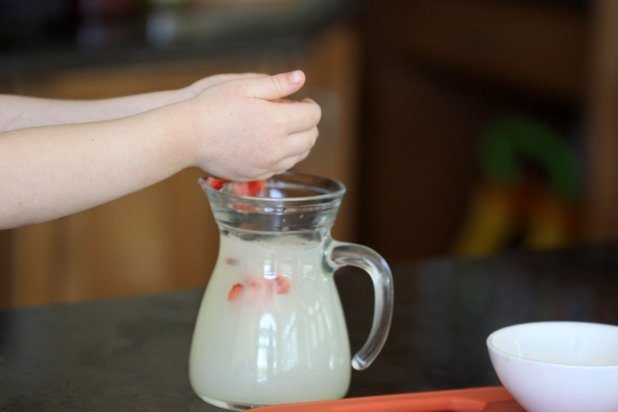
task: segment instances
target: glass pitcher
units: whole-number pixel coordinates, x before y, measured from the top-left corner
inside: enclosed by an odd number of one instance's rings
[[[384,345],[389,330],[393,307],[393,283],[390,269],[382,257],[368,247],[332,240],[330,230],[345,191],[343,184],[329,179],[293,173],[286,173],[269,179],[259,197],[236,195],[233,181],[216,190],[199,180],[207,195],[220,231],[220,245],[218,259],[201,304],[193,337],[190,358],[190,381],[195,392],[205,401],[220,407],[239,410],[268,404],[336,399],[344,396],[349,388],[351,368],[362,370],[370,365]],[[345,320],[333,276],[336,269],[348,265],[364,269],[372,278],[375,294],[375,304],[372,327],[367,342],[351,360]]]

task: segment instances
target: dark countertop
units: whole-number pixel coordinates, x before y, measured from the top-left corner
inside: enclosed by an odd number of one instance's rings
[[[349,396],[371,395],[498,384],[486,353],[485,338],[493,330],[514,323],[545,320],[579,320],[618,324],[618,244],[577,248],[558,252],[522,252],[478,260],[436,259],[416,265],[394,265],[396,308],[391,334],[383,352],[367,371],[354,372]],[[190,389],[187,374],[189,345],[202,290],[84,303],[0,311],[0,411],[126,411],[217,410],[197,399]],[[370,322],[372,293],[368,277],[351,271],[339,274],[337,281],[344,303],[353,350],[364,341]]]

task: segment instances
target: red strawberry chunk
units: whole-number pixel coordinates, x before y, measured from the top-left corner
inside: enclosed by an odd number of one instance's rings
[[[237,283],[232,286],[232,287],[229,292],[227,297],[228,301],[232,301],[237,298],[237,296],[241,293],[244,288],[243,284]]]
[[[290,284],[289,280],[285,277],[281,275],[277,275],[274,280],[275,280],[275,289],[278,294],[285,294],[289,292],[290,290]]]
[[[232,190],[234,194],[246,196],[250,196],[254,197],[259,195],[265,187],[265,180],[257,180],[259,181],[239,182],[235,183]]]
[[[206,180],[206,184],[215,189],[216,190],[220,190],[223,186],[225,183],[229,182],[229,180],[214,178],[216,177],[208,177]]]
[[[259,181],[237,182],[233,184],[231,192],[238,195],[256,197],[261,193],[265,186],[265,180],[257,180]],[[221,190],[224,184],[229,183],[230,180],[216,178],[214,177],[208,177],[205,182],[208,185],[216,190]]]

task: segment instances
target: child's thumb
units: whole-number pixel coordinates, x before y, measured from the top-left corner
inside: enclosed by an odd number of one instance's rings
[[[271,76],[266,76],[249,80],[247,82],[248,90],[252,97],[268,100],[273,100],[285,97],[294,93],[302,87],[305,81],[305,76],[303,72],[299,70],[278,74]]]

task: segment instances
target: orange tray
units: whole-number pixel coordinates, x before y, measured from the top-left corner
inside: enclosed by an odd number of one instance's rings
[[[525,411],[503,387],[485,387],[477,388],[392,395],[343,399],[339,400],[278,405],[256,408],[255,412],[374,412],[378,411],[399,412],[478,412],[482,411],[491,412],[520,412]]]

